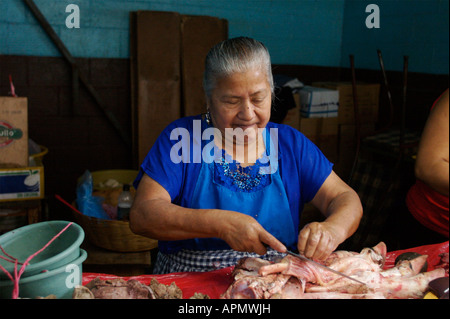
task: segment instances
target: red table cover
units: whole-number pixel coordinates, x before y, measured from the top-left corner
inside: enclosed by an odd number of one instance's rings
[[[168,285],[174,282],[183,291],[183,298],[189,299],[195,292],[207,294],[210,298],[215,299],[219,298],[221,294],[225,292],[228,287],[232,282],[231,274],[234,266],[207,272],[193,272],[175,273],[160,275],[144,275],[124,277],[113,275],[97,273],[83,273],[82,284],[85,285],[95,278],[98,277],[103,280],[119,278],[126,280],[135,279],[144,284],[149,285],[153,277],[161,283]],[[439,244],[427,245],[398,251],[388,252],[384,268],[387,269],[394,266],[395,258],[399,255],[405,252],[416,252],[424,255],[428,255],[428,271],[435,269],[435,266],[439,264],[441,259],[440,254],[449,252],[449,241]]]

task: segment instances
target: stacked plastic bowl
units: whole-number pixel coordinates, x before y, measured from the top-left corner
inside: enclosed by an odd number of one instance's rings
[[[82,264],[87,257],[87,252],[80,248],[85,236],[83,229],[77,223],[73,223],[56,238],[48,247],[33,258],[26,267],[19,280],[19,298],[27,298],[46,297],[53,294],[59,299],[70,299],[76,285],[81,285],[82,279]],[[19,263],[17,267],[17,273],[27,258],[41,249],[66,227],[71,222],[63,221],[46,221],[21,227],[0,236],[0,245],[8,255],[17,259]],[[0,269],[0,298],[8,299],[12,297],[14,284],[6,274]],[[14,277],[14,264],[0,257],[0,265],[4,268]],[[8,258],[1,250],[0,256]]]

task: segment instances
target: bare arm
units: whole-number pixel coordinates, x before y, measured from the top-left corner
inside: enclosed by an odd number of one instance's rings
[[[362,206],[359,197],[355,191],[346,184],[333,172],[332,172],[313,199],[312,204],[318,208],[326,217],[325,221],[309,223],[300,231],[298,246],[299,251],[304,253],[304,256],[321,260],[326,259],[337,247],[341,243],[355,232],[362,216]]]
[[[442,96],[431,111],[424,128],[420,142],[415,167],[415,176],[419,179],[441,194],[449,196],[449,91],[447,90]]]
[[[253,218],[247,215],[236,212],[216,209],[191,209],[172,204],[169,193],[159,184],[148,176],[144,174],[137,190],[135,200],[130,213],[130,227],[132,231],[138,234],[159,240],[178,240],[194,238],[204,238],[215,237],[224,239],[234,250],[254,252],[262,255],[266,253],[266,249],[262,243],[266,244],[279,251],[285,251],[285,246],[269,233]]]

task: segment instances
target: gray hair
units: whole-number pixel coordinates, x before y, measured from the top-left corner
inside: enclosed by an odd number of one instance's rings
[[[203,80],[203,87],[208,98],[211,97],[211,93],[215,86],[216,79],[221,77],[228,76],[237,72],[244,72],[255,67],[259,67],[266,72],[273,96],[274,88],[270,57],[268,50],[264,44],[256,40],[246,37],[238,37],[223,41],[212,48],[207,55],[205,62],[205,68]]]

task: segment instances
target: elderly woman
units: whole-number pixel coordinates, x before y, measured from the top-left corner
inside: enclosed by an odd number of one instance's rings
[[[206,58],[204,78],[204,86],[207,102],[207,114],[176,120],[163,131],[143,162],[135,184],[137,188],[136,197],[130,213],[130,227],[135,233],[159,240],[159,253],[153,273],[164,273],[186,271],[207,271],[233,265],[241,258],[247,256],[260,256],[268,260],[281,255],[288,249],[296,250],[308,257],[320,260],[325,258],[357,229],[363,211],[358,195],[333,172],[332,165],[314,144],[298,131],[288,126],[269,122],[272,99],[274,90],[269,53],[263,44],[250,38],[239,37],[222,42],[211,49]],[[327,218],[322,222],[312,222],[299,231],[299,222],[302,209],[306,202],[312,202]]]

